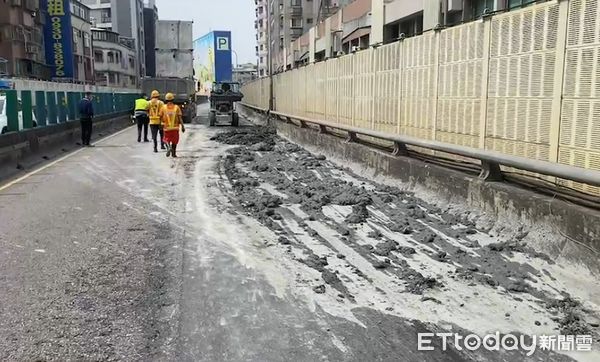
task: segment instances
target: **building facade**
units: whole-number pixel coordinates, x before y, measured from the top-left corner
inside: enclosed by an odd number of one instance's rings
[[[256,8],[257,50],[259,76],[264,76],[268,74],[270,68],[272,72],[278,72],[284,70],[288,61],[288,54],[286,50],[292,42],[299,38],[312,27],[338,11],[340,7],[352,1],[350,0],[324,0],[320,1],[306,0],[255,0]]]
[[[339,11],[308,29],[303,29],[303,34],[286,47],[285,70],[312,62],[319,61],[364,49],[381,44],[388,43],[436,29],[440,29],[475,20],[494,13],[513,10],[536,3],[536,0],[374,0],[351,0],[339,5]],[[279,65],[281,60],[279,55],[275,54],[275,64]],[[274,72],[282,71],[282,67],[275,67]]]
[[[19,1],[7,0],[0,2],[0,72],[8,76],[31,78],[46,80],[51,79],[51,69],[46,63],[44,47],[43,30],[47,15],[42,11],[38,0],[23,0]]]
[[[248,64],[243,64],[238,66],[233,69],[233,74],[232,78],[233,82],[236,82],[242,84],[256,79],[258,75],[257,70],[257,65],[250,63]]]
[[[92,35],[94,47],[95,79],[96,85],[103,86],[130,88],[136,88],[139,86],[138,63],[135,42],[132,38],[121,37],[118,33],[104,29],[92,28]]]
[[[89,84],[94,82],[93,50],[92,49],[92,27],[89,7],[76,0],[71,0],[70,5],[71,9],[71,22],[73,30],[73,64],[74,70],[73,77],[73,81],[77,83]]]
[[[256,8],[256,19],[255,23],[256,33],[256,39],[257,43],[256,47],[257,67],[259,76],[267,76],[269,73],[269,62],[268,39],[268,32],[269,28],[268,23],[269,20],[268,15],[268,0],[255,0]]]
[[[145,6],[143,11],[144,23],[144,33],[145,61],[146,71],[145,75],[149,77],[156,77],[156,29],[158,18],[158,11],[154,0],[150,0],[145,3]]]
[[[143,0],[83,0],[81,1],[90,7],[93,26],[97,28],[104,29],[118,33],[120,36],[134,39],[136,55],[138,59],[138,76],[141,77],[146,74],[145,60],[146,56],[145,45],[145,36],[143,15],[144,5]]]

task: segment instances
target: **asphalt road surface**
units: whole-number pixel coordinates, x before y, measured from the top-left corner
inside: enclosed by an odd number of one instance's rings
[[[572,266],[560,265],[527,246],[528,230],[518,227],[503,229],[475,213],[435,202],[435,196],[426,197],[371,181],[318,155],[314,155],[277,137],[271,130],[246,124],[233,132],[229,127],[208,128],[203,115],[182,136],[178,160],[152,153],[150,144],[137,143],[134,127],[98,142],[95,148],[80,150],[0,189],[0,360],[161,360],[184,361],[436,361],[599,360],[598,351],[556,354],[538,349],[531,357],[524,349],[504,351],[472,350],[449,343],[444,352],[441,338],[433,337],[430,351],[418,351],[418,333],[494,334],[536,337],[543,334],[586,334],[598,341],[599,282]]]

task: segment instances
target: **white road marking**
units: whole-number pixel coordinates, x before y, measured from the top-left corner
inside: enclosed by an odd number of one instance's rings
[[[81,148],[64,156],[41,167],[35,170],[30,172],[25,175],[10,182],[0,187],[0,191],[5,190],[27,179],[32,176],[37,174],[81,152],[87,148]],[[106,141],[123,133],[131,128],[133,126],[130,126],[118,132],[106,137],[99,140],[92,145],[96,145],[102,142]]]
[[[36,249],[33,251],[40,253],[45,253],[47,252],[43,249]]]

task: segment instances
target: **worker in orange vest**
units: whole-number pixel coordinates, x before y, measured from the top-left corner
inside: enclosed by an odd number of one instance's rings
[[[163,117],[165,104],[160,100],[160,94],[157,90],[153,90],[151,94],[151,99],[149,103],[149,108],[148,112],[150,120],[150,124],[151,132],[152,137],[154,146],[154,152],[157,153],[158,152],[157,145],[157,137],[159,133],[160,136],[161,149],[165,150],[165,145],[163,141],[162,116]]]
[[[176,151],[179,140],[179,131],[181,126],[181,132],[185,133],[185,128],[182,121],[182,112],[179,106],[174,104],[174,95],[171,93],[167,93],[165,97],[166,103],[165,107],[163,109],[163,114],[162,121],[164,136],[164,141],[166,144],[167,151],[166,155],[167,157],[171,156],[175,158],[177,157]]]

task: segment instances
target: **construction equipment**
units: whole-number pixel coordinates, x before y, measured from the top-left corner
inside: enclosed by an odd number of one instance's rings
[[[239,124],[239,115],[235,108],[235,103],[241,101],[244,97],[240,90],[240,84],[235,82],[214,82],[212,88],[210,95],[210,101],[209,126],[215,126],[219,117],[227,116],[231,118],[231,125],[236,128]]]

